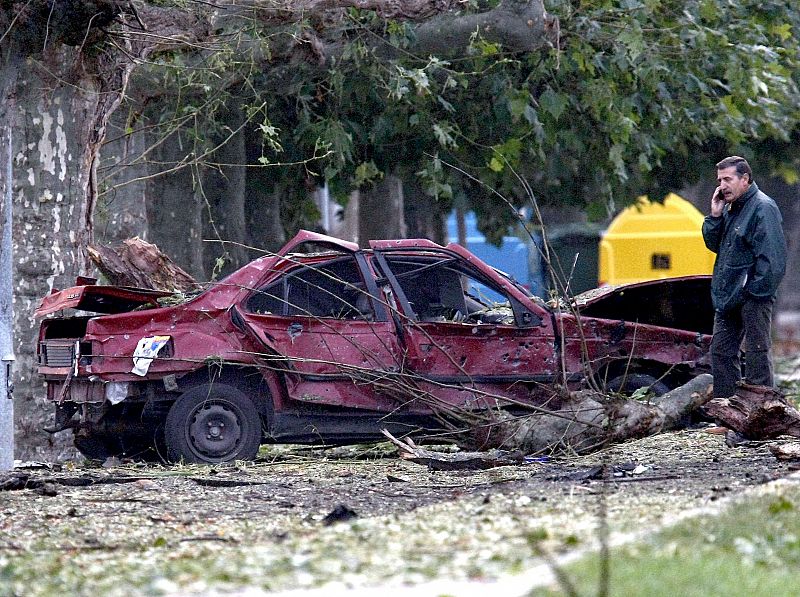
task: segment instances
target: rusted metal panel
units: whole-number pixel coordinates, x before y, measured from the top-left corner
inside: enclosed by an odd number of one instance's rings
[[[105,388],[103,383],[86,380],[68,378],[57,383],[49,383],[47,387],[48,400],[58,403],[65,401],[79,403],[102,403],[105,399]]]

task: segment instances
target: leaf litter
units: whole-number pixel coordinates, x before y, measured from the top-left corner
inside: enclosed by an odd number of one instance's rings
[[[557,554],[596,545],[600,500],[605,497],[610,530],[620,534],[654,528],[677,512],[698,507],[787,474],[793,466],[775,459],[764,444],[727,447],[724,437],[693,429],[628,442],[591,456],[547,458],[485,470],[436,471],[398,458],[394,449],[386,444],[325,449],[279,446],[265,448],[256,462],[211,466],[161,466],[130,463],[103,469],[89,464],[17,469],[14,474],[27,476],[27,487],[0,491],[0,593],[14,595],[136,595],[201,594],[250,586],[269,591],[334,585],[348,587],[413,585],[433,579],[488,580],[523,571],[540,563],[542,552]]]

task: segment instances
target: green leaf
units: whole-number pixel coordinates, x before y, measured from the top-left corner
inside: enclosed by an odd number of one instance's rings
[[[742,113],[739,109],[735,104],[735,98],[730,95],[726,95],[721,98],[723,105],[730,116],[734,118],[739,119],[743,117]]]
[[[437,101],[446,111],[450,113],[454,113],[455,109],[453,105],[447,101],[441,96],[437,96]]]
[[[452,125],[445,122],[433,124],[433,132],[436,139],[441,146],[447,148],[447,147],[456,148],[459,147],[452,135],[454,129]]]
[[[510,113],[515,120],[522,116],[529,105],[529,97],[526,91],[522,93],[518,93],[508,101],[508,105]]]
[[[542,108],[553,116],[554,120],[558,120],[561,115],[567,107],[569,100],[567,96],[563,94],[555,92],[551,89],[548,88],[539,98],[539,102]]]
[[[794,185],[800,182],[800,174],[797,169],[787,164],[781,164],[777,169],[777,174],[789,185]]]
[[[491,170],[498,173],[504,170],[504,164],[497,156],[493,156],[488,165]]]
[[[645,47],[641,29],[638,27],[630,27],[621,32],[618,38],[621,43],[626,47],[627,55],[632,62],[636,60],[642,53]]]
[[[649,172],[652,170],[652,166],[649,160],[649,156],[645,153],[639,153],[638,163],[639,167],[642,172]]]
[[[720,9],[714,0],[703,0],[699,5],[699,14],[702,20],[708,23],[716,22],[719,18],[719,11]]]
[[[501,49],[499,44],[495,43],[491,43],[486,41],[482,39],[478,39],[471,44],[471,46],[479,55],[483,57],[487,57],[495,55],[500,53]]]
[[[625,149],[624,145],[617,143],[612,146],[609,152],[609,161],[614,165],[615,173],[620,179],[625,180],[628,178],[627,169],[623,157],[624,149]]]
[[[784,42],[792,36],[792,25],[788,23],[783,23],[779,25],[774,25],[770,28],[770,32],[774,35],[776,35]]]
[[[383,174],[377,167],[373,161],[369,161],[367,162],[363,162],[356,167],[354,183],[357,187],[363,186],[377,182],[383,178]]]

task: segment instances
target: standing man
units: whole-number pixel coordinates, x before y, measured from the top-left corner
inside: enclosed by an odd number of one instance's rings
[[[730,156],[716,164],[718,185],[711,200],[711,214],[704,219],[702,231],[706,246],[717,254],[712,277],[712,300],[715,312],[711,353],[715,397],[728,397],[736,393],[736,382],[742,379],[739,355],[743,338],[745,355],[745,377],[749,384],[772,386],[771,333],[772,312],[777,290],[785,272],[786,248],[780,212],[774,201],[760,190],[753,180],[751,167],[743,157]]]

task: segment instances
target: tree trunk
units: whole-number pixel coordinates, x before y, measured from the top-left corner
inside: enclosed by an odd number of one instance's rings
[[[206,280],[203,264],[202,220],[203,202],[195,189],[193,167],[185,164],[192,158],[194,147],[186,134],[179,130],[162,139],[150,138],[151,143],[155,143],[147,186],[147,205],[148,240],[157,246],[178,265],[197,280]]]
[[[354,190],[349,195],[346,203],[339,219],[333,222],[329,234],[335,237],[352,242],[358,243],[359,223],[359,215],[360,193],[358,190]]]
[[[784,398],[780,392],[770,387],[739,384],[735,395],[728,398],[715,398],[702,407],[705,414],[715,419],[718,423],[727,427],[749,439],[773,439],[784,435],[800,437],[800,412]]]
[[[246,157],[245,136],[243,132],[243,115],[239,107],[233,107],[219,119],[223,124],[223,130],[215,138],[216,145],[222,144],[210,158],[213,163],[203,170],[201,192],[208,216],[204,224],[204,267],[208,277],[224,275],[237,269],[248,262],[245,205],[246,179]]]
[[[406,238],[406,228],[404,217],[402,181],[396,176],[389,174],[380,182],[367,189],[362,189],[359,194],[359,244],[363,247],[367,247],[369,240],[381,239]]]
[[[685,427],[689,422],[691,413],[711,399],[712,375],[704,374],[691,380],[686,384],[648,402],[616,396],[605,396],[590,390],[575,392],[555,400],[549,406],[556,410],[537,412],[527,416],[515,417],[501,411],[495,424],[475,428],[473,434],[465,436],[462,445],[471,448],[501,447],[507,450],[519,450],[527,454],[564,452],[569,453],[589,453],[608,445]]]
[[[442,212],[441,205],[436,199],[427,194],[417,180],[413,179],[405,182],[403,186],[404,214],[407,230],[407,237],[412,238],[426,238],[441,244],[446,244],[447,240],[445,225],[445,216]]]
[[[128,130],[134,123],[129,122],[128,111],[124,110],[113,114],[108,129],[108,138],[101,148],[98,169],[98,197],[94,220],[95,240],[103,244],[118,243],[133,237],[139,237],[146,240],[148,236],[146,205],[148,167],[142,158],[147,148],[147,138],[141,127],[137,130]]]
[[[775,200],[781,212],[783,219],[783,228],[787,244],[787,260],[785,277],[780,287],[775,311],[800,311],[800,184],[788,184],[779,177],[770,177],[763,180],[756,178],[760,188]]]
[[[281,207],[284,190],[275,184],[271,167],[249,167],[246,173],[245,207],[248,243],[255,249],[270,251],[277,251],[284,243],[286,239],[281,217]],[[247,163],[251,165],[257,164],[262,154],[262,139],[261,132],[248,127],[245,132]],[[264,254],[258,250],[251,250],[249,257],[254,259]]]
[[[0,99],[0,122],[5,123],[4,142],[10,135],[13,160],[10,183],[14,199],[14,271],[16,369],[15,388],[17,455],[23,458],[35,457],[54,445],[54,439],[41,431],[51,414],[50,405],[45,403],[43,385],[36,373],[35,349],[38,324],[31,316],[38,301],[55,287],[64,287],[73,283],[75,276],[88,274],[89,266],[85,248],[92,238],[93,225],[92,218],[96,194],[96,161],[108,117],[115,106],[124,83],[125,71],[116,71],[116,77],[100,77],[84,68],[71,69],[83,59],[76,49],[62,45],[45,64],[10,51],[0,67],[0,79],[4,85]],[[63,65],[67,72],[59,72],[58,65]]]

